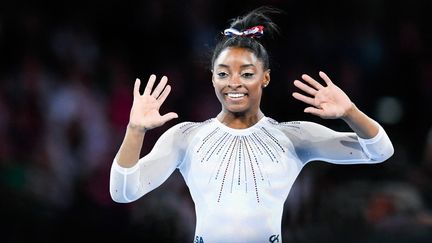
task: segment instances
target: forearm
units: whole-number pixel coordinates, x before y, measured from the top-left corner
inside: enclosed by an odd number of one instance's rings
[[[151,151],[142,158],[139,157],[145,134],[145,131],[134,129],[134,127],[129,125],[126,131],[125,137],[117,155],[112,164],[110,178],[110,193],[114,201],[119,202],[130,202],[135,200],[161,185],[174,171],[182,160],[183,153],[179,142],[184,142],[185,140],[179,137],[178,131],[178,127],[171,128],[163,134],[158,140]],[[138,165],[136,161],[140,161]]]
[[[375,137],[378,133],[379,131],[379,127],[377,123],[361,111],[353,104],[351,109],[347,111],[346,115],[342,118],[360,138],[367,139]]]
[[[134,166],[138,162],[143,143],[145,135],[145,130],[142,129],[129,124],[127,127],[124,139],[121,145],[117,155],[117,163],[122,167],[128,168]]]

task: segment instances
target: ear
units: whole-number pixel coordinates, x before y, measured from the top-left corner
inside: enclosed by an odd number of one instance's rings
[[[270,69],[269,69],[265,71],[262,85],[263,88],[267,87],[270,81]]]

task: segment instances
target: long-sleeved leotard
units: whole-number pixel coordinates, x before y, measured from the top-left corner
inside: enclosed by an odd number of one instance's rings
[[[199,242],[281,242],[281,220],[284,203],[294,182],[304,165],[310,161],[316,160],[339,164],[376,163],[384,161],[393,154],[393,146],[383,128],[379,125],[379,133],[372,139],[361,139],[355,133],[337,132],[312,122],[293,122],[279,123],[267,116],[248,129],[231,129],[214,118],[200,123],[187,122],[179,124],[171,128],[161,136],[150,153],[143,157],[133,168],[121,168],[115,158],[111,169],[110,192],[114,201],[126,203],[136,200],[160,185],[178,168],[186,182],[195,205],[197,221],[194,241]]]

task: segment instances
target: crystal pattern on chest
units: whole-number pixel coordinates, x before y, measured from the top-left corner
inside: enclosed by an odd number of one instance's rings
[[[268,166],[275,166],[280,163],[280,159],[285,150],[276,137],[269,132],[264,126],[260,126],[248,133],[240,134],[234,134],[219,127],[215,127],[205,131],[200,142],[195,148],[193,152],[202,164],[215,163],[207,183],[218,182],[218,189],[217,202],[221,202],[225,192],[232,192],[234,186],[240,186],[244,189],[246,193],[253,192],[258,203],[260,202],[260,186],[266,184],[271,187],[271,182],[265,170]],[[182,126],[184,135],[208,122],[208,121],[201,123],[188,123]]]

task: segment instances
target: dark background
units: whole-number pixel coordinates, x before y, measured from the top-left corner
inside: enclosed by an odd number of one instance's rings
[[[143,155],[149,151],[158,137],[170,126],[183,121],[202,121],[215,116],[221,110],[211,84],[209,58],[218,34],[226,28],[228,20],[261,5],[270,5],[281,8],[285,13],[274,18],[283,33],[268,45],[271,56],[272,81],[263,94],[262,107],[265,114],[279,121],[306,120],[318,122],[336,130],[349,130],[343,122],[336,120],[324,120],[302,113],[305,105],[292,98],[293,81],[305,73],[317,78],[319,70],[325,71],[335,83],[345,91],[360,109],[381,123],[395,146],[395,155],[383,164],[342,166],[318,162],[308,164],[297,180],[285,205],[282,229],[284,242],[432,242],[432,134],[431,130],[432,78],[432,29],[429,21],[432,2],[416,0],[294,1],[271,0],[265,1],[183,1],[163,0],[141,1],[16,1],[2,1],[0,5],[0,220],[0,242],[100,242],[104,241],[175,242],[192,242],[194,233],[195,219],[193,204],[181,176],[176,171],[162,186],[135,202],[127,204],[114,204],[109,195],[109,172],[112,161],[123,137],[131,105],[133,82],[138,77],[145,82],[150,74],[167,75],[173,88],[161,112],[175,111],[181,117],[147,134]]]

